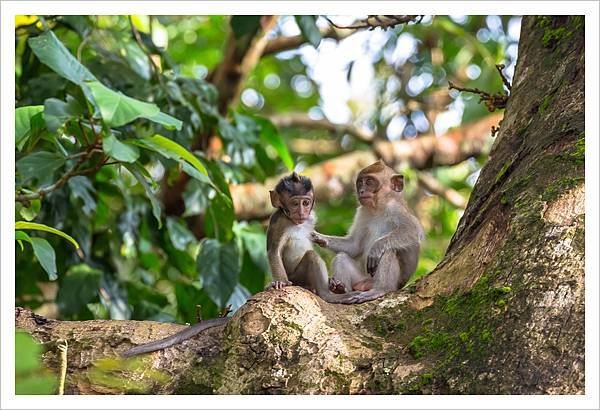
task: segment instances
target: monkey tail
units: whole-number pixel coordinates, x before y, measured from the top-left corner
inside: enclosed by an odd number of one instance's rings
[[[230,318],[228,317],[222,317],[224,318],[209,319],[196,324],[185,329],[166,338],[136,346],[122,353],[121,357],[126,358],[145,353],[147,353],[163,349],[180,343],[198,334],[207,329],[223,325],[227,323]]]

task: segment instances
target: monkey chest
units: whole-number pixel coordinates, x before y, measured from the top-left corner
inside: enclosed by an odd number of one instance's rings
[[[293,270],[297,265],[307,251],[313,249],[311,240],[309,239],[310,231],[303,229],[299,229],[297,228],[290,232],[287,242],[283,249],[283,259],[286,270]]]

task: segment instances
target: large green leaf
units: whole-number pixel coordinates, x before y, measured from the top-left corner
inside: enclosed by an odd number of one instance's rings
[[[179,161],[184,160],[190,164],[199,172],[205,176],[208,176],[208,172],[202,163],[190,152],[176,142],[159,134],[155,134],[154,136],[134,140],[137,144],[146,148],[154,151],[166,157]]]
[[[158,228],[161,229],[162,225],[161,216],[161,205],[150,185],[146,179],[144,175],[144,170],[142,166],[138,164],[123,164],[134,176],[143,187],[147,196],[151,202],[152,212],[158,224]]]
[[[139,149],[135,146],[131,144],[126,143],[119,141],[112,133],[104,137],[103,142],[103,149],[106,154],[115,159],[119,161],[132,163],[136,161],[139,157]]]
[[[44,111],[44,106],[40,105],[30,106],[16,108],[15,113],[15,142],[18,148],[21,149],[27,139],[29,133],[31,129],[31,119],[36,115]]]
[[[145,118],[163,125],[169,129],[181,129],[182,123],[181,121],[166,114],[161,112],[158,107],[154,104],[143,102],[130,97],[120,92],[112,90],[101,83],[97,81],[91,81],[86,83],[101,113],[103,119],[106,124],[110,126],[121,126],[129,123],[139,118]]]
[[[233,31],[236,38],[240,37],[247,34],[251,34],[257,31],[260,26],[260,15],[234,15],[230,21],[230,25]]]
[[[85,81],[92,81],[96,80],[95,76],[73,56],[70,52],[55,35],[50,29],[39,36],[29,38],[28,43],[34,53],[40,61],[49,67],[58,74],[78,85],[83,85]]]
[[[57,229],[48,226],[43,224],[21,221],[15,222],[15,230],[38,230],[47,232],[55,234],[62,237],[72,243],[75,249],[79,250],[80,246],[77,241],[67,234]]]
[[[62,280],[57,296],[57,303],[61,313],[66,316],[75,315],[85,308],[87,304],[92,302],[97,299],[102,272],[85,264],[79,264],[71,268]]]
[[[42,151],[38,151],[19,159],[16,163],[16,167],[20,177],[24,182],[32,178],[37,178],[41,185],[51,181],[54,171],[64,165],[65,161],[65,157],[55,152]]]
[[[83,114],[83,109],[73,97],[67,96],[67,102],[54,98],[49,98],[44,101],[44,120],[49,131],[55,132],[64,124],[69,120],[77,117]]]
[[[261,118],[255,118],[255,120],[260,126],[260,138],[262,143],[271,145],[275,149],[283,163],[290,171],[294,169],[294,162],[290,153],[284,141],[276,128],[269,120]]]
[[[24,232],[18,231],[14,234],[17,241],[25,241],[31,244],[35,255],[42,268],[47,272],[50,281],[57,280],[56,258],[54,250],[47,240],[41,238],[31,237]]]
[[[91,81],[86,83],[89,88],[94,99],[99,108],[105,123],[110,126],[121,126],[133,121],[138,118],[143,117],[152,117],[157,115],[160,111],[158,107],[154,104],[143,102],[127,96],[120,92],[114,91],[97,81]]]
[[[31,335],[25,332],[17,331],[15,335],[15,395],[24,395],[43,394],[47,395],[55,393],[57,381],[55,376],[46,370],[43,366],[41,360],[43,349],[41,345],[35,342]]]
[[[304,38],[311,44],[316,48],[317,48],[322,38],[321,34],[316,24],[316,16],[310,15],[299,15],[295,17],[296,21]]]
[[[238,284],[240,266],[239,263],[239,253],[237,247],[234,242],[230,242],[223,244],[214,239],[208,239],[203,242],[201,250],[196,261],[198,271],[202,279],[204,289],[212,300],[220,307],[224,307]]]

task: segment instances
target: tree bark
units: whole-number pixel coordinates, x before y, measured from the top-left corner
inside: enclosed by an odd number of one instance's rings
[[[254,295],[223,329],[214,329],[180,345],[138,358],[139,367],[109,359],[133,345],[163,337],[181,328],[177,325],[127,321],[50,322],[21,309],[16,310],[17,327],[29,332],[42,342],[64,337],[70,344],[66,393],[327,393],[547,394],[584,394],[584,52],[583,17],[525,17],[523,23],[515,78],[502,127],[444,259],[436,269],[413,288],[396,292],[378,300],[355,306],[331,305],[297,286]],[[57,354],[51,350],[45,354],[45,364],[57,369]]]

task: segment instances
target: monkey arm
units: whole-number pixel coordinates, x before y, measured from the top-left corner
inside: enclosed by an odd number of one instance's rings
[[[344,252],[353,258],[357,257],[361,252],[360,239],[357,235],[353,235],[352,232],[348,235],[343,237],[323,235],[315,231],[312,236],[312,240],[319,245],[336,253]]]
[[[418,254],[421,237],[416,231],[415,234],[408,234],[410,230],[398,229],[383,236],[376,241],[375,242],[368,251],[367,262],[367,272],[373,276],[381,257],[387,250],[394,250],[398,252],[415,250]]]

